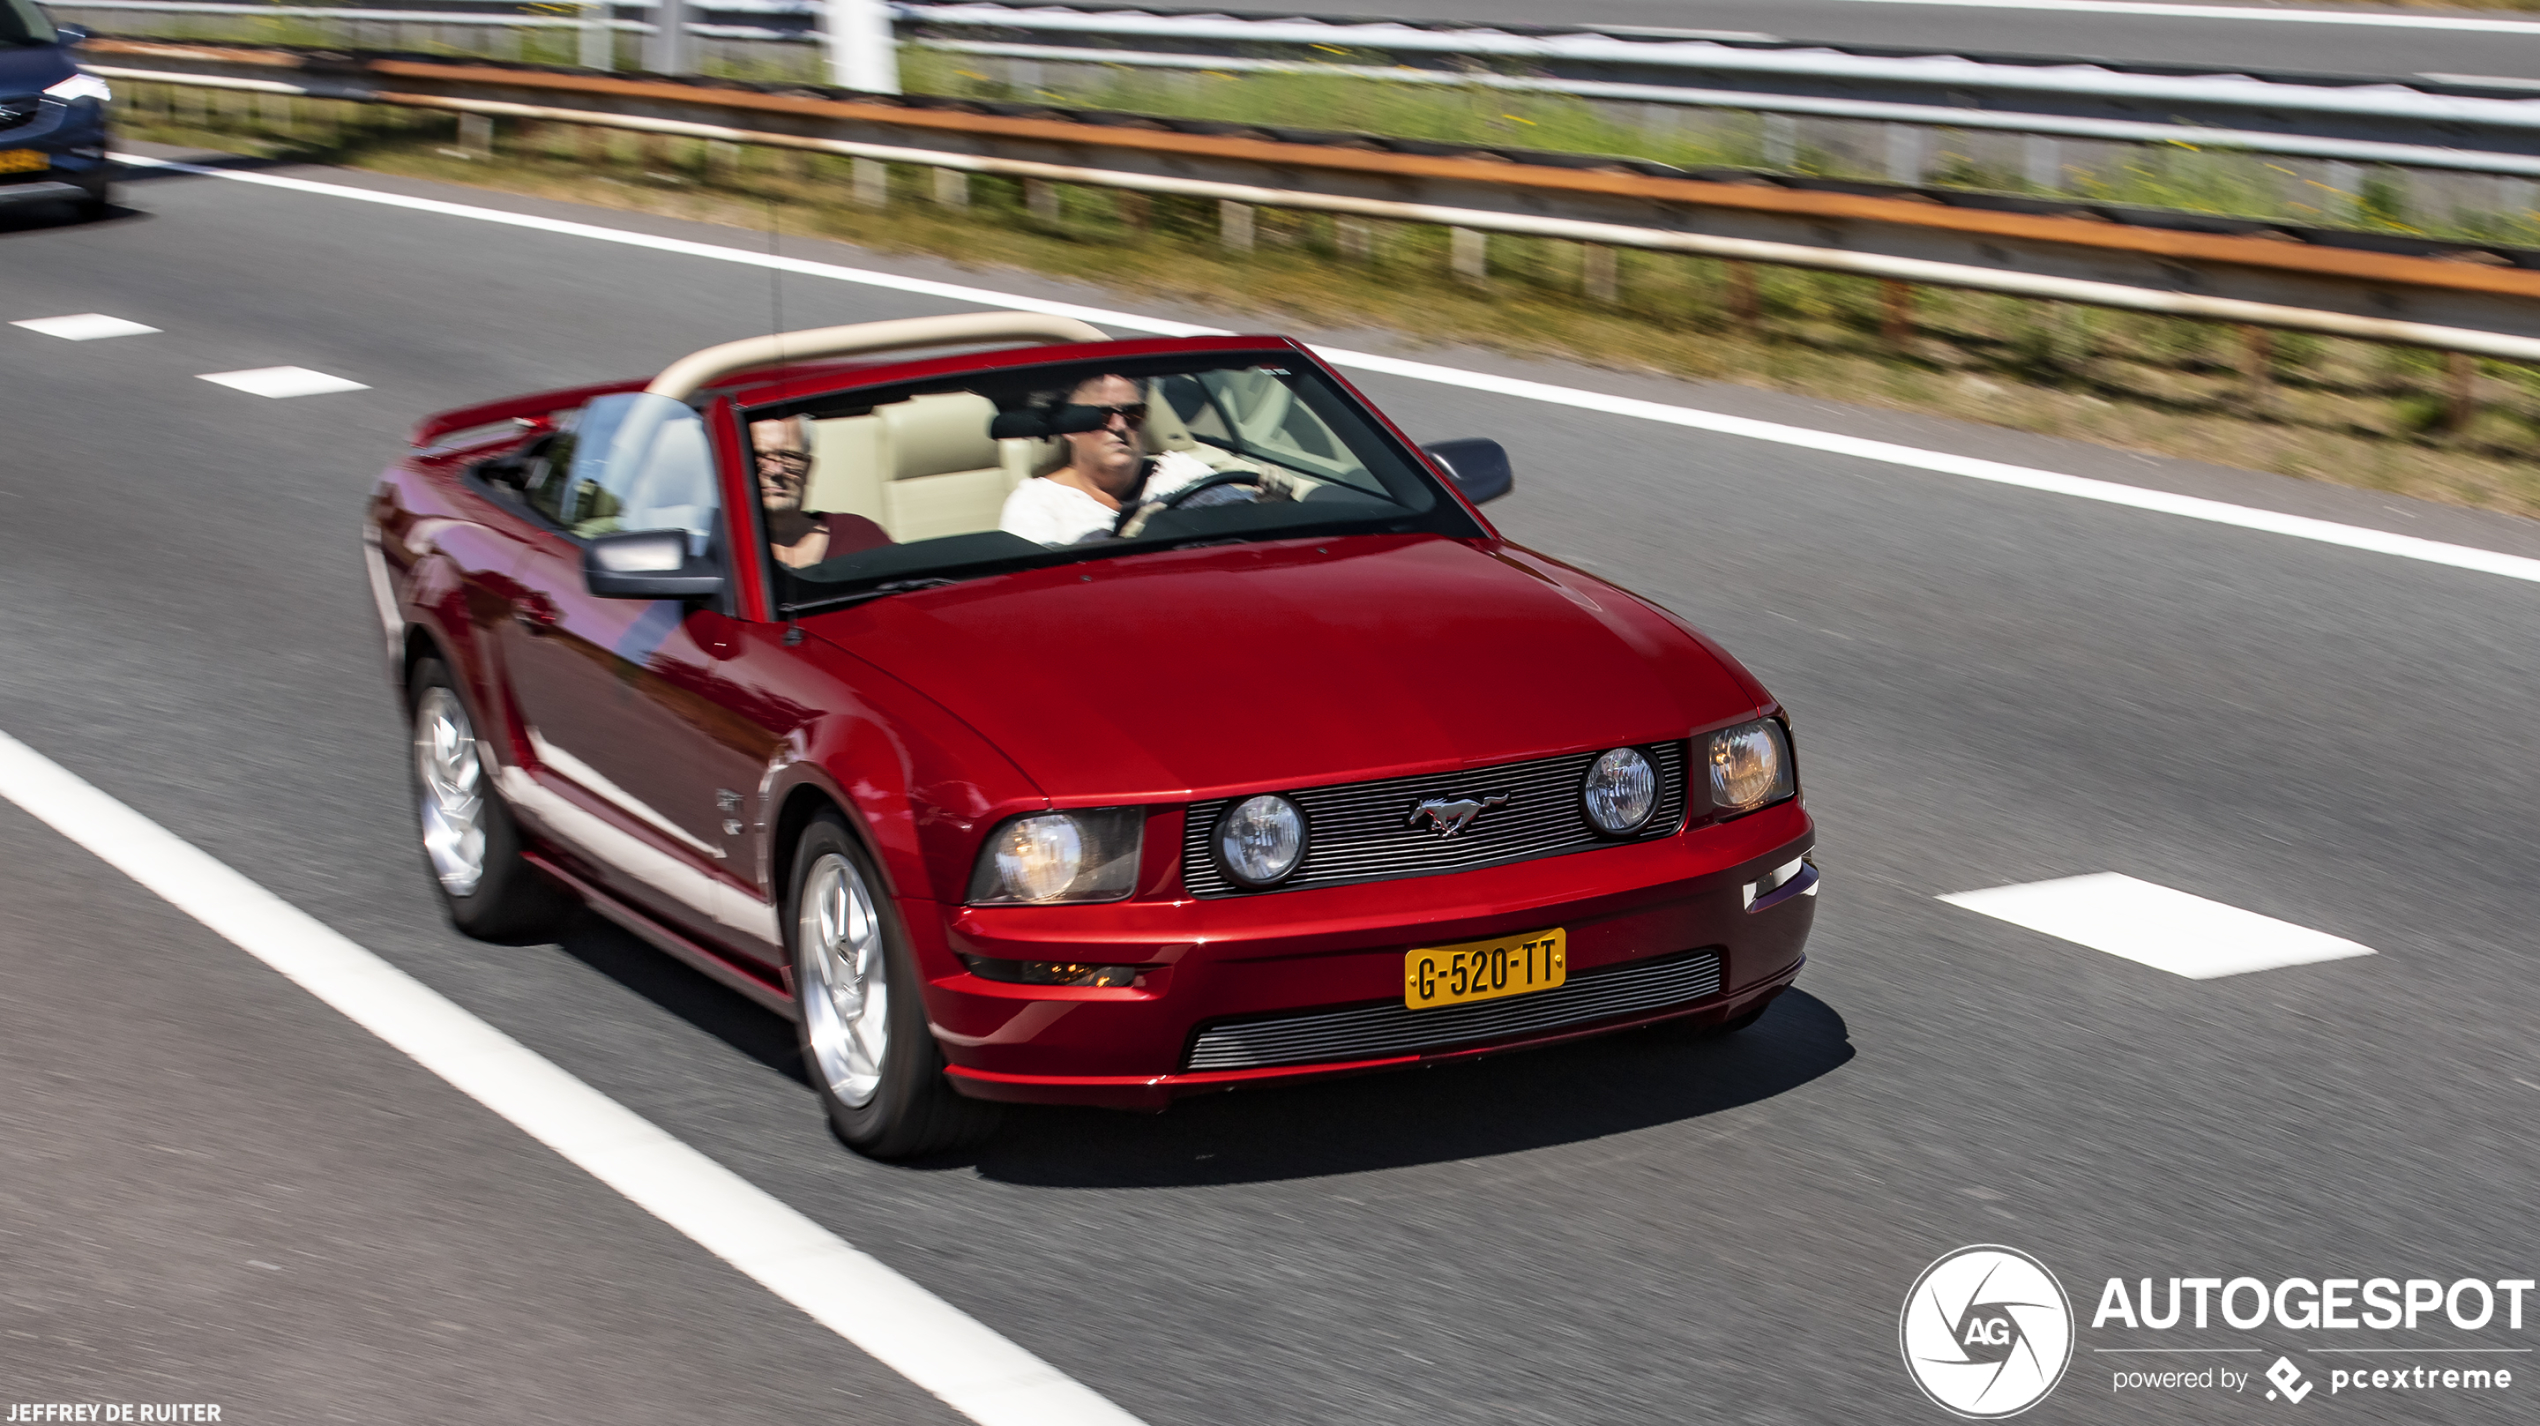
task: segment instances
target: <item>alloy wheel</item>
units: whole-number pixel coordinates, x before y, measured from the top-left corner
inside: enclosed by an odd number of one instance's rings
[[[436,686],[426,690],[418,704],[414,726],[414,747],[419,787],[419,813],[424,847],[436,876],[449,895],[463,898],[475,892],[485,873],[487,840],[483,765],[468,714],[450,689]]]
[[[862,1107],[879,1089],[889,1036],[887,959],[881,925],[865,882],[847,858],[833,851],[820,855],[806,877],[799,904],[797,938],[804,981],[801,996],[811,1054],[832,1095],[848,1107]]]

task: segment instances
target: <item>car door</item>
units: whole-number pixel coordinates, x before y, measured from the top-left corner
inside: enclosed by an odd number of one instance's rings
[[[801,710],[748,694],[725,666],[750,646],[747,627],[719,602],[604,598],[589,593],[583,571],[584,543],[598,534],[657,529],[681,529],[700,551],[729,548],[707,427],[698,413],[658,397],[603,397],[584,413],[547,517],[511,576],[517,590],[502,638],[511,692],[528,747],[535,814],[549,834],[579,852],[579,869],[607,891],[681,930],[773,969],[781,960],[773,909],[753,880],[749,833],[755,796]],[[640,401],[678,408],[645,410]]]

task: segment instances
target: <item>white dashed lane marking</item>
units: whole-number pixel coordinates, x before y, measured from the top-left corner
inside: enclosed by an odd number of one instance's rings
[[[283,398],[371,389],[366,384],[301,367],[286,366],[200,375],[200,379],[251,394],[272,398]]]
[[[71,315],[14,321],[11,325],[46,335],[72,341],[85,341],[123,336],[158,333],[161,329],[140,323],[99,313]]]
[[[2374,954],[2364,945],[2119,874],[2103,873],[1941,896],[1944,902],[2189,978],[2202,979]]]

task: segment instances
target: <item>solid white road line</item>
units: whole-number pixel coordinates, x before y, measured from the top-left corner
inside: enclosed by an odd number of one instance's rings
[[[73,341],[86,341],[123,336],[158,333],[161,329],[104,314],[88,313],[64,316],[13,321],[11,325],[46,335]]]
[[[198,379],[267,398],[286,398],[371,389],[367,385],[307,368],[284,366],[199,375]]]
[[[2530,582],[2540,582],[2540,560],[2179,494],[1684,407],[1343,349],[1320,347],[1317,351],[1336,366],[1698,430],[2252,530]],[[1104,326],[1175,336],[1227,335],[1225,330],[1059,301],[494,209],[275,175],[236,171],[119,154],[120,161],[324,197],[345,199],[988,306],[1070,316]]]
[[[1843,0],[1847,3],[1879,4],[1937,8],[1999,9],[2180,19],[2237,21],[2528,35],[2540,34],[2540,22],[2452,15],[2414,15],[2320,9],[2153,3],[2149,0]]]
[[[2104,873],[1941,896],[1944,902],[2185,977],[2202,979],[2374,954],[2360,944],[2123,875]]]
[[[701,1153],[635,1114],[393,966],[5,733],[0,733],[0,794],[235,944],[849,1341],[982,1426],[1139,1426],[1138,1419]]]

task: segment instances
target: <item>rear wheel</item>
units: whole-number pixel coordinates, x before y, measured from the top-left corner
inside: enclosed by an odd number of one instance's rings
[[[411,679],[411,773],[422,848],[449,917],[458,930],[481,939],[515,940],[546,930],[559,922],[570,904],[560,891],[524,859],[517,825],[492,785],[491,770],[470,718],[446,668],[437,658],[418,661]]]
[[[870,863],[835,813],[813,819],[798,842],[787,908],[805,1066],[838,1137],[858,1151],[880,1159],[911,1158],[979,1141],[995,1130],[996,1107],[963,1097],[947,1082],[941,1053],[926,1022],[915,965],[904,934]]]

